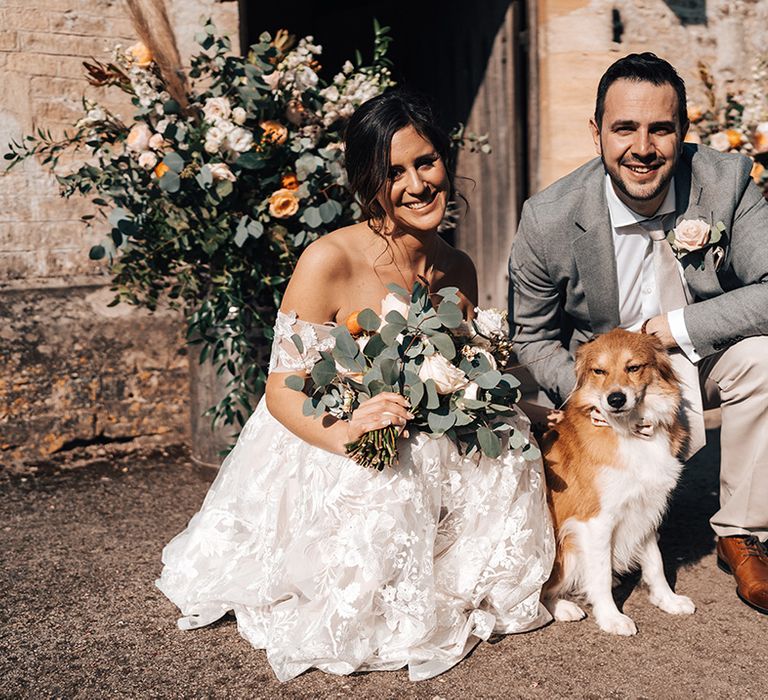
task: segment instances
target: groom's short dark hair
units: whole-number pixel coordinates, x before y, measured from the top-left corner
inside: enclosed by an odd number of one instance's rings
[[[678,99],[678,120],[680,128],[685,128],[688,121],[686,90],[684,82],[671,64],[650,52],[630,54],[614,62],[603,75],[598,86],[595,113],[595,122],[600,129],[604,111],[606,94],[611,84],[620,79],[624,79],[636,82],[649,82],[658,86],[668,84],[674,88]]]

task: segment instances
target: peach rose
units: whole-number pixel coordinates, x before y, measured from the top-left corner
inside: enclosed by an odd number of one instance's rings
[[[768,152],[768,122],[763,122],[758,124],[755,130],[754,139],[754,146],[755,152],[760,154]]]
[[[688,251],[694,251],[699,249],[706,245],[710,237],[710,225],[704,221],[700,220],[682,220],[674,230],[674,244],[677,249]]]
[[[131,61],[141,68],[147,68],[152,63],[153,59],[152,53],[144,43],[138,42],[127,49],[126,54]]]
[[[430,379],[434,381],[438,394],[450,394],[468,385],[468,379],[462,370],[452,364],[442,355],[436,353],[430,356],[425,357],[419,371],[419,378],[423,381]]]
[[[136,123],[130,130],[126,139],[126,145],[131,150],[140,153],[146,151],[149,147],[149,143],[152,133],[148,126],[143,123]]]
[[[288,137],[288,129],[279,122],[272,120],[267,120],[260,123],[260,127],[264,130],[263,140],[278,145],[285,143]]]
[[[281,186],[285,189],[296,191],[299,187],[298,179],[294,173],[288,173],[281,178]]]
[[[156,133],[151,136],[148,142],[148,147],[155,150],[161,150],[165,144],[165,140],[161,133]]]
[[[299,201],[295,194],[292,190],[283,188],[276,191],[269,197],[269,210],[271,215],[276,218],[287,218],[296,214],[299,209]]]
[[[751,176],[756,183],[759,184],[762,176],[765,170],[764,166],[758,162],[754,162],[753,166],[751,170]]]

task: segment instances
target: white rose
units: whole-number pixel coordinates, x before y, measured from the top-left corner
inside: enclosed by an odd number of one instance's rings
[[[438,394],[450,394],[468,385],[467,378],[463,371],[449,362],[445,357],[437,353],[430,356],[425,357],[419,371],[419,378],[423,381],[430,379],[434,381]]]
[[[276,91],[280,83],[282,76],[282,71],[275,71],[271,73],[266,75],[261,75],[262,79],[268,86],[272,91]]]
[[[474,322],[480,334],[488,338],[501,337],[506,336],[508,332],[507,328],[505,312],[495,308],[485,309],[476,308]]]
[[[228,119],[232,110],[229,100],[225,97],[207,98],[203,110],[205,120],[209,122],[215,122],[221,119]]]
[[[709,144],[712,148],[721,152],[727,152],[730,148],[730,141],[726,133],[722,132],[718,132],[710,136],[710,140]]]
[[[464,389],[464,398],[472,400],[477,400],[479,395],[479,387],[476,382],[471,381]]]
[[[155,133],[149,140],[148,144],[150,149],[161,150],[164,144],[164,140],[163,136],[159,133]]]
[[[214,154],[218,153],[221,146],[221,142],[213,139],[207,139],[204,144],[204,150],[210,154]]]
[[[354,67],[352,63],[348,60],[343,64],[342,68],[342,72],[346,74],[351,74],[354,69]]]
[[[235,127],[227,136],[227,142],[231,149],[240,153],[247,151],[253,146],[253,135],[248,131],[240,127]]]
[[[141,153],[138,159],[139,166],[143,168],[148,170],[154,168],[157,163],[157,158],[156,154],[151,151],[146,151]]]
[[[390,311],[398,311],[406,320],[408,316],[409,306],[400,296],[390,292],[382,301],[381,312],[381,317],[385,318]]]
[[[220,130],[223,134],[227,135],[231,133],[235,128],[237,128],[233,122],[226,120],[219,120],[214,128]]]
[[[235,182],[236,178],[226,163],[217,162],[219,163],[211,163],[207,166],[209,169],[212,177],[214,181],[229,180],[227,181]]]
[[[240,107],[235,107],[232,111],[232,119],[236,125],[243,125],[246,120],[247,114],[244,108]]]

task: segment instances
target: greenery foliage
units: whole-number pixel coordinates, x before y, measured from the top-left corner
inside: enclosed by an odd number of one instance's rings
[[[308,36],[297,42],[285,33],[263,34],[244,57],[230,54],[230,41],[207,20],[196,38],[201,50],[192,59],[184,96],[171,97],[172,91],[146,45],[116,48],[112,61],[84,63],[90,83],[128,92],[136,111],[130,124],[96,104],[83,99],[84,115],[72,131],[59,140],[43,129],[10,145],[10,167],[33,155],[57,175],[63,197],[86,195],[97,211],[82,217],[86,225],[105,232],[104,240],[91,248],[89,257],[109,263],[117,299],[154,309],[163,298],[185,308],[189,341],[201,344],[200,361],[211,358],[220,373],[231,373],[226,397],[210,411],[215,422],[244,424],[265,381],[265,368],[258,351],[271,336],[276,310],[297,257],[308,244],[326,232],[357,221],[360,210],[347,191],[341,136],[346,119],[358,105],[392,85],[387,57],[388,28],[376,24],[372,63],[347,62],[329,85],[319,77],[317,58],[321,51]],[[72,150],[84,152],[87,161],[68,174],[60,173],[59,158]]]

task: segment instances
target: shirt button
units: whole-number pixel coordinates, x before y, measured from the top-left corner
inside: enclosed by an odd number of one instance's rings
[[[644,294],[651,294],[653,290],[649,287],[647,287],[642,290]]]

